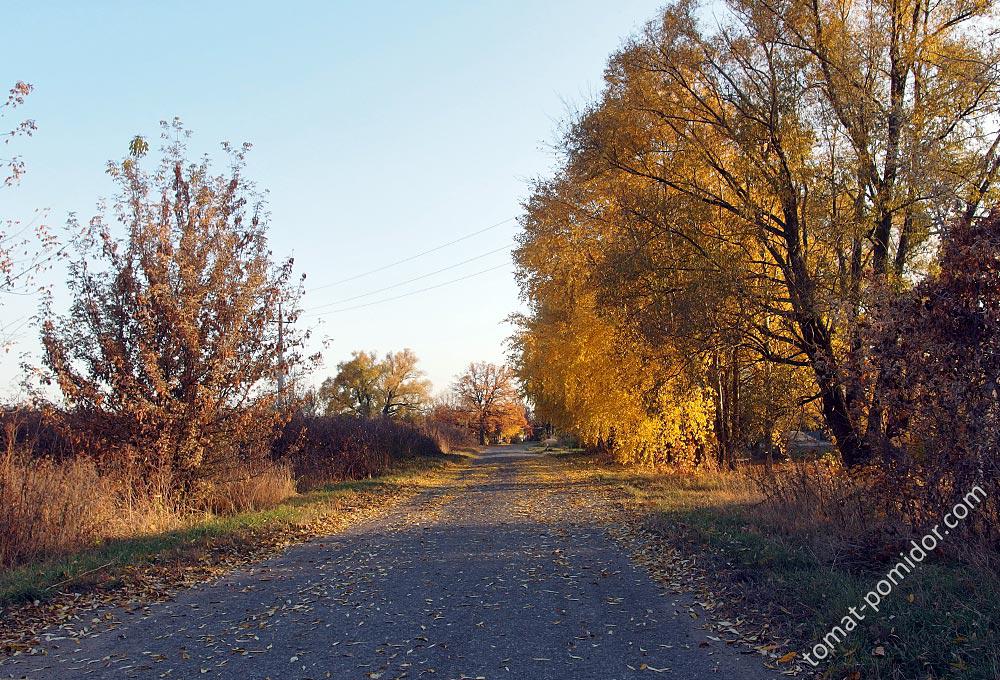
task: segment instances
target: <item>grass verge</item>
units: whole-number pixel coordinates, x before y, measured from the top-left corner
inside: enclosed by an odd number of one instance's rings
[[[730,478],[647,473],[616,466],[603,466],[588,456],[566,455],[565,459],[593,469],[593,479],[615,489],[641,525],[642,540],[670,548],[650,550],[661,554],[700,555],[700,569],[724,596],[720,598],[727,619],[758,618],[766,620],[770,638],[788,642],[781,651],[796,651],[795,656],[781,655],[788,670],[795,665],[828,679],[994,679],[1000,677],[1000,651],[998,603],[1000,588],[995,575],[934,554],[883,598],[878,613],[868,611],[863,621],[834,646],[837,652],[814,668],[801,659],[854,607],[858,607],[897,560],[909,540],[900,537],[898,546],[888,546],[861,562],[853,558],[859,547],[840,545],[827,537],[785,531],[762,516],[745,480],[737,484]]]
[[[8,618],[10,610],[26,603],[36,608],[45,606],[46,601],[84,593],[121,591],[150,595],[217,575],[272,554],[291,544],[336,531],[373,515],[423,489],[441,485],[460,468],[464,458],[455,454],[418,459],[401,464],[386,474],[375,478],[334,484],[295,496],[273,508],[224,516],[208,516],[192,520],[190,524],[178,530],[108,541],[65,557],[20,567],[0,574],[0,618]]]

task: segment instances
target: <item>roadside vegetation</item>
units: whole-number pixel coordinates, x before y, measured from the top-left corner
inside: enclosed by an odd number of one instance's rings
[[[330,489],[385,489],[413,474],[416,482],[423,473],[439,469],[445,461],[460,459],[446,456],[439,441],[412,424],[327,417],[293,418],[274,442],[270,466],[256,471],[247,470],[239,478],[213,480],[212,492],[193,499],[145,495],[128,472],[91,456],[60,453],[71,445],[53,427],[45,425],[45,415],[12,410],[2,415],[10,444],[0,464],[0,524],[6,528],[0,535],[0,583],[6,569],[23,574],[53,572],[69,578],[96,565],[102,555],[124,550],[126,565],[132,546],[151,554],[213,526],[224,533],[240,532],[244,521],[256,526],[267,518],[297,519]],[[64,558],[76,565],[80,554],[95,556],[70,569]],[[32,586],[43,589],[52,584],[43,578]],[[33,430],[28,430],[28,415],[34,415]],[[0,586],[0,601],[10,595]]]
[[[94,533],[90,546],[76,544],[76,550],[64,550],[60,556],[36,560],[0,573],[0,607],[30,601],[43,600],[65,594],[112,586],[144,564],[182,572],[191,568],[200,568],[208,572],[221,572],[296,542],[339,530],[375,512],[382,512],[400,500],[420,490],[439,485],[463,464],[464,456],[442,454],[398,463],[378,476],[362,479],[325,484],[300,493],[292,493],[259,509],[248,509],[227,513],[203,513],[162,519],[165,529],[154,531],[121,530],[106,536]]]
[[[935,556],[907,575],[848,636],[828,661],[815,668],[802,659],[853,607],[857,608],[899,558],[889,545],[876,549],[865,539],[872,531],[862,497],[856,498],[854,508],[846,507],[840,495],[804,499],[794,506],[764,493],[753,469],[712,473],[643,468],[616,463],[593,453],[553,445],[549,448],[571,467],[566,477],[604,491],[622,512],[611,529],[633,556],[668,588],[690,592],[701,605],[695,613],[714,620],[714,634],[722,642],[749,646],[772,657],[775,668],[839,680],[867,678],[996,678],[1000,672],[1000,642],[996,599],[999,594],[990,555],[977,554],[968,544],[949,544],[944,557]],[[788,477],[810,472],[789,464]]]
[[[642,478],[636,493],[699,539],[729,553],[742,594],[764,591],[786,605],[803,655],[845,614],[841,606],[872,588],[907,548],[976,487],[986,497],[913,575],[914,601],[896,591],[890,610],[869,617],[864,632],[849,633],[818,671],[891,678],[996,677],[995,605],[975,583],[995,583],[1000,543],[1000,216],[997,212],[1000,135],[994,114],[1000,102],[1000,56],[991,27],[997,16],[991,3],[731,2],[710,16],[696,2],[672,2],[608,60],[604,91],[565,123],[558,172],[537,181],[527,202],[515,258],[526,314],[516,316],[511,358],[539,420],[607,460],[665,475]]]
[[[251,552],[334,526],[366,509],[381,507],[443,472],[457,459],[446,454],[474,443],[482,417],[459,404],[449,420],[434,417],[429,386],[412,351],[391,352],[382,359],[359,351],[316,391],[303,386],[320,359],[303,355],[307,334],[298,322],[302,287],[291,260],[275,261],[268,244],[269,217],[263,196],[243,173],[249,146],[223,146],[227,169],[217,173],[207,155],[191,161],[188,132],[177,120],[163,124],[162,145],[157,155],[143,137],[134,137],[124,158],[108,164],[107,171],[119,192],[85,224],[70,220],[68,239],[57,248],[67,264],[70,303],[62,310],[51,295],[43,295],[38,317],[43,348],[41,365],[25,367],[28,399],[0,410],[0,607],[141,577],[137,566],[166,563],[182,570],[208,561],[220,568]],[[8,262],[8,278],[22,266],[40,274],[53,246],[40,234],[39,252],[25,262]],[[7,108],[19,104],[31,89],[19,83]],[[12,178],[25,169],[16,158]]]
[[[197,585],[272,556],[294,544],[335,534],[386,512],[418,493],[447,484],[465,464],[464,455],[446,454],[400,462],[377,477],[327,484],[287,498],[270,508],[223,515],[189,515],[171,529],[148,533],[130,532],[60,556],[0,571],[0,654],[31,653],[38,645],[37,634],[53,625],[65,623],[68,615],[112,605],[132,610],[166,598],[180,588]]]

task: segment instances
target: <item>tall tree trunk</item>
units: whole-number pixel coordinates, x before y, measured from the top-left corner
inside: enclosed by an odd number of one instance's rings
[[[732,440],[730,428],[731,423],[729,414],[731,405],[728,396],[728,386],[724,376],[724,370],[720,362],[718,350],[713,353],[713,387],[715,406],[715,431],[718,449],[717,454],[717,462],[720,467],[729,466],[731,459]]]
[[[785,236],[787,256],[783,266],[787,289],[803,343],[803,349],[807,355],[818,385],[824,419],[834,436],[845,465],[852,467],[866,462],[870,457],[870,453],[863,440],[857,424],[852,417],[850,404],[835,354],[830,330],[824,321],[814,291],[814,282],[809,272],[799,242],[800,225],[797,210],[797,205],[793,196],[783,211],[786,217]]]
[[[740,373],[739,350],[735,346],[731,352],[731,401],[729,411],[731,423],[730,427],[731,441],[728,464],[731,469],[735,469],[737,449],[744,450],[743,436],[740,417],[740,403],[741,399],[740,382]]]

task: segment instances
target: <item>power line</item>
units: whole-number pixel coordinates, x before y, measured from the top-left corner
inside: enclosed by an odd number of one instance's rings
[[[505,263],[489,268],[461,277],[440,283],[435,285],[412,291],[399,295],[371,302],[344,308],[332,310],[323,314],[311,314],[307,316],[322,316],[329,314],[337,313],[359,309],[407,297],[473,278],[501,268],[509,266],[509,263]]]
[[[475,256],[425,274],[418,276],[387,286],[372,291],[326,303],[305,309],[306,312],[332,307],[387,291],[416,281],[421,280],[483,258],[496,253],[507,250],[514,244],[509,243],[504,246]]]
[[[28,315],[14,321],[0,328],[0,345],[12,345],[20,340],[23,335],[22,329],[32,321],[33,316]],[[16,324],[19,324],[12,330],[7,330]]]
[[[513,221],[517,218],[511,217],[448,242],[388,264],[336,281],[309,289],[309,292],[335,286],[383,271],[445,248],[496,228]]]

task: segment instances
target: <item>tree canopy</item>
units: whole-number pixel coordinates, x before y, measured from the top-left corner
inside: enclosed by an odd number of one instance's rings
[[[995,205],[999,138],[994,115],[1000,94],[997,50],[987,27],[994,10],[987,2],[822,2],[731,0],[717,23],[707,22],[696,2],[674,2],[609,61],[602,96],[572,121],[562,141],[563,162],[556,176],[538,182],[526,208],[516,262],[529,313],[518,318],[514,344],[518,372],[539,413],[628,458],[704,461],[709,443],[720,461],[731,463],[738,450],[771,448],[776,431],[820,424],[832,434],[846,464],[855,465],[886,455],[893,447],[884,388],[886,373],[867,333],[879,322],[874,313],[936,268],[941,244]]]
[[[388,352],[381,361],[374,352],[354,351],[351,359],[338,364],[338,373],[324,381],[319,391],[319,397],[324,402],[326,413],[346,413],[365,418],[380,416],[394,418],[407,418],[417,415],[429,406],[431,385],[417,365],[419,361],[415,353],[408,348],[398,352]]]

